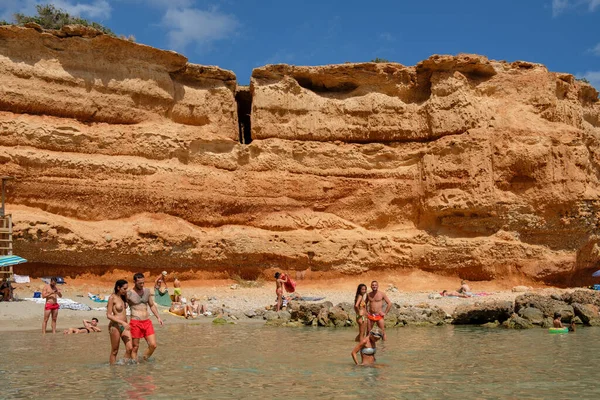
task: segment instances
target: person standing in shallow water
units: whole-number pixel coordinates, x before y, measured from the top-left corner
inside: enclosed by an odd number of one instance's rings
[[[52,329],[52,333],[56,333],[56,328],[58,312],[59,309],[58,298],[62,298],[62,294],[60,290],[57,286],[57,281],[55,277],[52,277],[49,284],[44,287],[42,291],[42,297],[46,299],[44,311],[44,316],[42,329],[42,333],[46,335],[47,323],[51,314],[52,320],[51,325]]]
[[[148,347],[143,357],[145,361],[151,356],[157,347],[157,342],[154,330],[148,310],[148,306],[156,317],[160,325],[163,326],[163,320],[161,319],[154,301],[154,294],[149,289],[144,287],[145,280],[143,273],[137,273],[133,276],[134,284],[134,289],[127,292],[127,302],[131,309],[131,313],[130,326],[132,338],[132,359],[137,361],[137,355],[139,347],[139,342],[141,338],[145,338]]]
[[[386,341],[386,335],[385,330],[384,319],[386,312],[391,306],[391,302],[385,293],[378,291],[378,281],[371,281],[371,287],[372,291],[367,294],[367,311],[368,325],[367,330],[371,331],[375,322],[381,331],[382,339]],[[383,301],[386,301],[386,310],[383,309]]]
[[[107,306],[107,317],[110,321],[108,329],[111,342],[111,352],[109,358],[109,362],[111,365],[116,363],[121,339],[125,345],[126,349],[125,359],[131,359],[132,346],[132,342],[130,326],[127,322],[127,317],[126,312],[127,302],[128,282],[125,280],[117,280],[115,284],[114,291],[109,298]]]
[[[376,328],[371,330],[367,336],[361,339],[359,343],[354,347],[351,354],[354,361],[356,365],[371,365],[375,363],[376,346],[376,342],[383,337],[381,332]],[[357,353],[361,353],[361,364],[358,363]]]
[[[359,333],[354,341],[359,341],[365,337],[367,325],[367,315],[366,302],[367,288],[366,284],[359,284],[357,290],[354,301],[354,309],[356,313],[356,319],[359,329]]]

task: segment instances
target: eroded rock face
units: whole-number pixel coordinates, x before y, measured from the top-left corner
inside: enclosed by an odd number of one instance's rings
[[[34,262],[29,272],[50,271],[67,275],[84,270],[100,273],[108,268],[149,269],[179,268],[213,271],[235,270],[256,276],[267,267],[357,273],[376,269],[413,268],[457,274],[472,280],[519,275],[558,284],[577,284],[595,270],[599,251],[600,107],[595,89],[567,75],[549,72],[541,64],[495,62],[478,55],[434,56],[413,67],[371,63],[308,67],[273,65],[254,70],[249,91],[252,95],[251,116],[242,123],[251,126],[252,144],[240,145],[235,75],[221,69],[190,64],[181,55],[74,28],[50,32],[33,28],[0,27],[0,174],[18,177],[9,184],[8,209],[15,218],[15,252]]]

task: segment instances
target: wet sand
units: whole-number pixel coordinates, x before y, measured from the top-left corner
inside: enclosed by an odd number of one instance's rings
[[[468,298],[453,298],[429,299],[430,294],[439,292],[444,289],[455,290],[460,286],[460,279],[456,277],[446,277],[419,271],[410,271],[347,277],[340,277],[332,279],[306,279],[297,281],[297,292],[303,296],[325,297],[322,301],[331,301],[334,305],[343,302],[352,302],[358,283],[370,284],[373,279],[379,280],[380,287],[394,303],[412,305],[423,303],[439,306],[450,314],[460,304],[501,300],[511,300],[523,293],[511,291],[512,287],[521,285],[530,286],[532,291],[545,294],[560,293],[570,289],[558,289],[516,279],[510,280],[468,282],[474,293],[485,292],[487,296]],[[267,308],[275,303],[275,281],[263,280],[251,282],[228,279],[217,280],[182,280],[183,296],[189,300],[193,295],[212,312],[217,313],[223,308],[236,312],[242,312]],[[43,318],[43,305],[28,301],[0,302],[0,331],[40,330]],[[105,307],[106,303],[96,303],[88,298],[88,293],[106,295],[111,294],[114,283],[114,277],[86,277],[73,279],[65,278],[66,284],[61,286],[63,297],[94,307]],[[108,323],[105,311],[79,311],[60,309],[56,331],[62,333],[65,328],[80,326],[82,319],[99,318],[101,328],[105,329]],[[39,279],[32,279],[31,283],[23,284],[14,284],[16,296],[20,298],[32,297],[34,291],[40,291],[45,284]],[[164,312],[164,308],[158,308],[166,324],[209,322],[215,317],[199,317],[193,320],[188,320]],[[263,320],[241,318],[239,322],[257,323]],[[153,278],[146,278],[147,287],[153,288]],[[247,284],[262,285],[258,287],[242,287]],[[168,283],[172,294],[172,281]],[[126,277],[131,282],[131,277]]]

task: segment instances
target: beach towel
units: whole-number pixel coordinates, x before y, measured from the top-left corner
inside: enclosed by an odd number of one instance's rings
[[[88,298],[89,298],[95,302],[99,302],[101,303],[108,302],[108,299],[103,299],[102,296],[98,295],[93,295],[92,293],[88,293]]]
[[[168,290],[164,292],[161,292],[157,289],[155,289],[155,302],[159,305],[166,307],[170,307],[172,303],[171,297],[170,296],[168,292]]]
[[[320,297],[306,296],[302,296],[300,297],[292,298],[293,300],[302,301],[319,301],[325,299],[325,297]]]
[[[30,277],[27,275],[20,275],[14,274],[14,282],[17,283],[30,283]]]
[[[172,315],[176,317],[178,317],[185,318],[185,317],[174,313],[168,310],[163,310],[164,313],[167,313]]]

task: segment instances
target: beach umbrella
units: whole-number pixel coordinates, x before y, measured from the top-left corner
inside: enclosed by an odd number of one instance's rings
[[[592,274],[593,277],[600,277],[600,270],[597,271]]]

